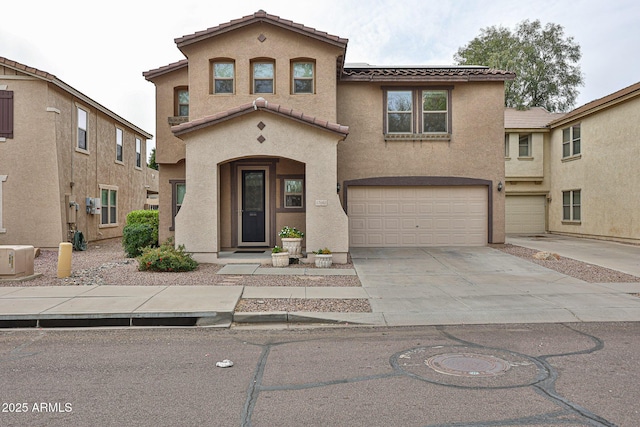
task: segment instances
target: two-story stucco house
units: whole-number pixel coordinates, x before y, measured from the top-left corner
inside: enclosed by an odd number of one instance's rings
[[[174,40],[186,59],[143,73],[156,86],[157,144],[156,160],[160,166],[160,239],[172,236],[200,261],[215,262],[223,250],[246,247],[267,247],[279,244],[278,232],[285,224],[304,230],[307,251],[327,247],[334,252],[334,262],[346,262],[349,247],[391,247],[447,245],[481,245],[504,242],[504,155],[504,81],[515,75],[485,67],[383,66],[345,64],[347,40],[258,10],[254,14]]]
[[[640,144],[637,139],[640,132],[640,82],[586,104],[566,114],[551,114],[542,109],[536,108],[525,111],[505,110],[506,204],[506,233],[538,233],[546,231],[553,233],[636,243],[640,242],[640,199],[637,195],[640,190]]]
[[[76,231],[80,231],[90,241],[121,236],[127,213],[132,210],[144,208],[149,193],[157,193],[159,179],[157,172],[146,167],[146,142],[151,135],[106,108],[49,73],[0,57],[0,245],[29,245],[53,248],[71,239]]]
[[[505,230],[507,234],[518,233],[544,233],[547,229],[547,206],[550,189],[550,147],[551,131],[548,125],[551,121],[565,114],[562,113],[551,113],[541,107],[535,107],[527,110],[505,109],[505,178],[506,182],[505,193]]]

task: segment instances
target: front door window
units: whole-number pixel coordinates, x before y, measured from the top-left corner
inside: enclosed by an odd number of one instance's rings
[[[254,244],[259,243],[266,244],[266,228],[265,201],[266,197],[265,186],[265,170],[242,170],[242,193],[241,197],[242,205],[242,226],[241,237],[242,243]]]

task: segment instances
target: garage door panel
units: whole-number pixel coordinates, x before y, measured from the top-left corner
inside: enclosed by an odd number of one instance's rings
[[[448,245],[465,246],[479,246],[487,244],[488,208],[486,187],[354,187],[349,189],[350,244],[354,247],[367,247],[384,246],[389,247],[444,246]]]
[[[506,233],[544,233],[546,228],[545,219],[546,214],[545,195],[508,195],[505,199],[505,227]]]

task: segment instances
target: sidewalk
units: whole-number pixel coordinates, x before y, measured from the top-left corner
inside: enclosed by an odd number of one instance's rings
[[[351,252],[354,268],[346,269],[286,268],[266,268],[256,264],[228,264],[216,273],[224,275],[358,275],[363,287],[319,287],[183,286],[117,286],[111,285],[31,287],[0,287],[0,328],[16,327],[135,326],[201,326],[228,327],[233,323],[274,323],[358,324],[380,326],[471,324],[542,323],[621,321],[640,321],[640,298],[632,294],[640,294],[640,283],[588,283],[488,247],[464,248],[357,249]],[[371,304],[372,313],[286,312],[240,313],[233,311],[241,298],[261,299],[276,298],[367,298]],[[623,259],[632,266],[639,248],[622,245],[611,261]],[[549,250],[571,258],[571,253],[550,246]],[[580,241],[564,247],[594,244]]]

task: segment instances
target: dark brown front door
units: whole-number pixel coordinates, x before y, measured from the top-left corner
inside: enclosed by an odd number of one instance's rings
[[[265,210],[265,170],[242,170],[242,194],[241,198],[242,204],[242,229],[241,236],[242,243],[254,244],[259,243],[266,243]]]

